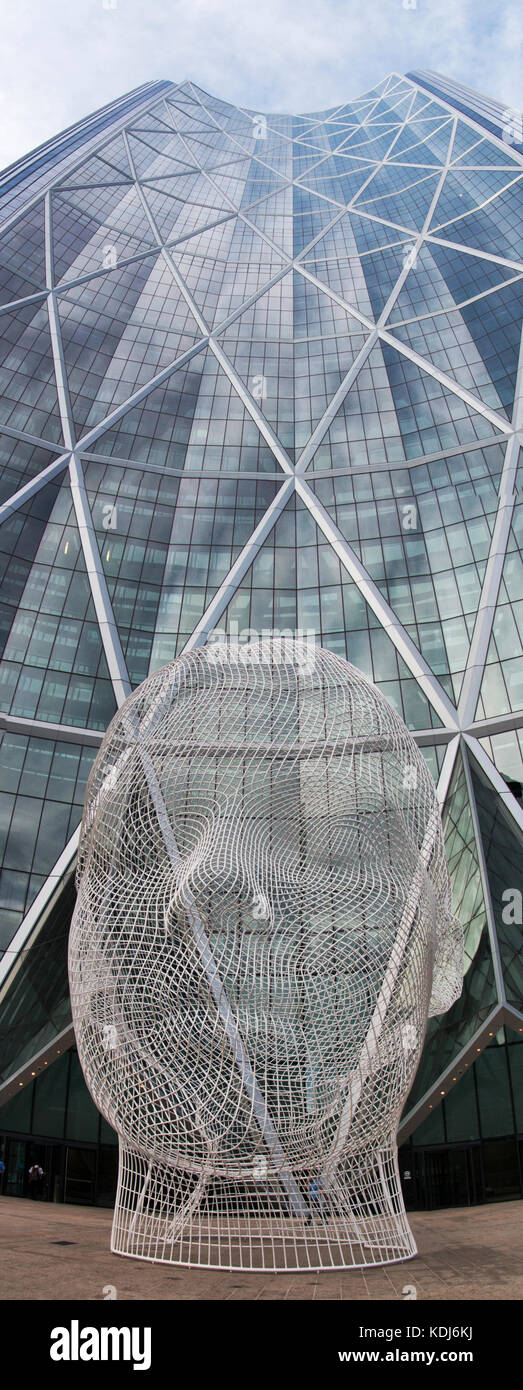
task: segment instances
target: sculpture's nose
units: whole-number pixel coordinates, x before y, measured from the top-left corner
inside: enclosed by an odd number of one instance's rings
[[[226,924],[226,912],[234,907],[236,915],[269,926],[274,922],[274,906],[275,870],[267,833],[261,825],[256,828],[245,821],[240,804],[210,810],[201,821],[190,852],[181,857],[172,902],[184,911],[192,904],[217,926]]]

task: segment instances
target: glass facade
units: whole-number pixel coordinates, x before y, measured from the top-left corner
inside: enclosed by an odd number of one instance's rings
[[[0,1189],[5,1195],[30,1197],[28,1173],[32,1163],[37,1162],[44,1170],[42,1189],[37,1195],[43,1199],[85,1204],[109,1205],[113,1202],[117,1175],[117,1136],[98,1112],[87,1091],[76,1050],[72,1048],[58,1056],[36,1079],[31,1081],[3,1107],[2,1124],[8,1132],[2,1149],[5,1168]]]
[[[410,1209],[468,1205],[519,1198],[523,1195],[523,1036],[501,1027],[495,1035],[490,1031],[487,1047],[465,1072],[457,1087],[446,1095],[400,1149],[400,1169],[407,1205]]]
[[[515,1039],[523,1023],[522,922],[523,643],[521,322],[523,314],[522,157],[517,113],[432,73],[392,74],[367,93],[329,111],[288,117],[238,109],[189,83],[154,82],[119,99],[0,175],[0,1126],[8,1144],[48,1143],[96,1155],[85,1177],[93,1201],[110,1141],[88,1120],[87,1091],[63,1049],[71,1045],[65,945],[74,896],[72,873],[86,781],[104,731],[121,702],[148,674],[219,629],[241,638],[254,631],[307,632],[366,672],[400,712],[422,748],[443,800],[455,908],[467,931],[464,994],[447,1017],[431,1021],[420,1069],[403,1118],[402,1139],[417,1154],[424,1126],[439,1125],[439,1146],[462,1143],[453,1126],[473,1111],[469,1066],[474,1071],[475,1143],[515,1143],[523,1118],[485,1058],[520,1056],[512,1042],[492,1043],[502,1028]],[[61,1176],[61,1195],[81,1191],[81,1158],[73,1187]]]

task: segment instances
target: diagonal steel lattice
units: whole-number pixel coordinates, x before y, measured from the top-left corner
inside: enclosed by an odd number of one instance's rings
[[[151,83],[0,178],[0,246],[5,284],[0,312],[3,399],[0,430],[12,448],[2,481],[0,540],[6,537],[6,575],[21,556],[25,584],[4,652],[0,725],[12,738],[67,749],[74,742],[93,756],[110,716],[144,675],[179,653],[197,649],[245,596],[254,565],[265,560],[292,508],[314,526],[321,568],[317,594],[335,598],[342,632],[333,634],[331,613],[316,632],[323,646],[340,646],[407,713],[403,699],[408,686],[418,702],[412,735],[431,758],[443,803],[461,759],[473,808],[472,759],[520,832],[523,814],[503,779],[519,755],[523,719],[515,669],[521,658],[515,565],[521,510],[518,464],[523,402],[518,310],[523,268],[514,233],[523,162],[514,129],[493,128],[451,83],[430,90],[414,77],[392,74],[370,92],[325,114],[265,118],[212,98],[193,84]],[[163,605],[173,604],[168,565],[189,508],[147,501],[159,479],[202,488],[186,526],[195,524],[188,548],[201,563],[195,528],[208,512],[202,484],[272,487],[271,500],[248,513],[248,527],[226,510],[228,547],[215,545],[222,568],[192,589],[186,570],[184,594],[196,598],[185,626],[162,627]],[[28,866],[26,895],[0,966],[5,990],[31,951],[58,883],[70,868],[79,840],[69,824],[40,877]],[[30,696],[44,661],[27,643],[41,621],[46,658],[56,637],[47,677],[50,688],[71,671],[67,713],[48,712]],[[91,658],[77,671],[66,648],[82,646],[71,630],[77,622],[91,638],[106,694],[102,713],[81,706]],[[398,545],[406,552],[399,503],[417,494],[427,569],[418,583],[419,553],[406,558],[404,583],[397,580]],[[128,580],[114,564],[119,547],[141,548],[130,496],[137,497],[136,513],[154,512],[142,581]],[[68,566],[75,582],[86,575],[91,611],[79,619],[73,598],[55,598]],[[159,580],[150,583],[145,566],[158,563],[154,524],[174,521]],[[503,972],[491,902],[485,888],[486,911],[500,1002]],[[431,547],[436,507],[449,551],[446,570]],[[198,375],[199,398],[189,427],[183,410],[189,373]],[[481,316],[497,304],[491,355],[485,353]],[[377,416],[391,430],[383,457],[373,442]],[[517,358],[512,395],[502,371],[508,355]],[[154,437],[145,447],[142,421],[155,414]],[[126,614],[132,584],[144,603]],[[147,648],[147,670],[132,654],[139,642]],[[355,593],[354,616],[343,617],[347,593]],[[30,536],[45,516],[41,550]],[[48,553],[55,590],[44,593]],[[360,437],[352,429],[355,402],[362,416]],[[478,862],[486,880],[484,857],[476,824]],[[253,586],[246,624],[255,628]],[[272,575],[275,610],[279,583],[275,559]],[[34,1055],[48,1042],[49,1032],[35,1040]],[[411,420],[416,422],[415,444],[407,443]],[[376,528],[365,543],[371,508]]]
[[[463,972],[463,929],[451,913],[449,881],[434,783],[413,738],[385,698],[354,668],[334,654],[299,640],[284,638],[244,644],[215,642],[153,674],[120,709],[106,735],[89,780],[79,851],[77,904],[71,928],[69,962],[73,1016],[80,1058],[93,1098],[120,1137],[120,1172],[111,1247],[119,1253],[159,1260],[233,1268],[329,1268],[380,1264],[416,1253],[402,1200],[396,1157],[396,1126],[420,1056],[428,1013],[442,1013],[460,994]]]

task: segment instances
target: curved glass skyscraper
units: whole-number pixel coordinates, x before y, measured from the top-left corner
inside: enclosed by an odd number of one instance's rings
[[[154,670],[219,629],[244,638],[252,631],[305,632],[360,667],[399,710],[423,750],[443,801],[455,905],[467,928],[467,967],[462,998],[441,1021],[433,1020],[403,1123],[411,1154],[404,1170],[428,1202],[520,1193],[521,1080],[523,1076],[522,868],[523,674],[522,464],[523,390],[520,351],[523,288],[521,115],[429,71],[389,77],[363,96],[326,112],[287,117],[240,110],[187,83],[149,83],[52,140],[0,176],[0,555],[2,570],[0,691],[2,868],[0,910],[0,1126],[7,1137],[8,1190],[17,1191],[28,1144],[70,1145],[68,1196],[96,1195],[108,1134],[89,1105],[74,1054],[66,971],[66,941],[74,894],[72,876],[86,780],[106,725],[130,690]],[[81,1167],[79,1154],[96,1154],[96,1170]]]

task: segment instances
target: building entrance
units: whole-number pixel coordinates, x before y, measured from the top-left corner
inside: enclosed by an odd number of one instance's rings
[[[403,1146],[400,1151],[400,1169],[406,1205],[409,1210],[429,1210],[454,1206],[465,1206],[513,1199],[523,1195],[523,1186],[519,1160],[523,1160],[523,1144],[519,1156],[517,1142],[512,1136],[502,1139],[464,1144],[445,1145],[419,1148]]]

